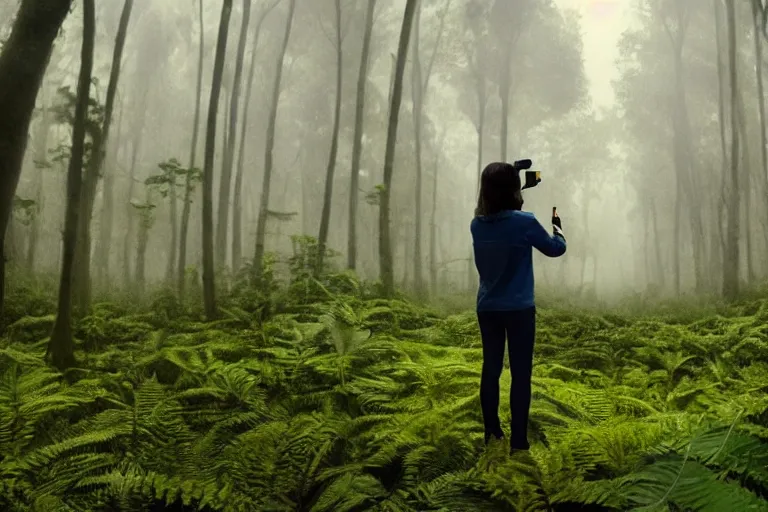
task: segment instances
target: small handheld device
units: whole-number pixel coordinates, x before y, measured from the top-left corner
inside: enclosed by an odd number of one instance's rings
[[[538,171],[526,171],[525,176],[525,182],[521,189],[523,190],[525,189],[532,188],[538,185],[541,181],[540,172]]]
[[[521,160],[515,161],[513,165],[516,170],[525,170],[525,181],[520,190],[523,190],[537,186],[541,181],[540,171],[531,171],[530,169],[532,166],[532,160],[528,159]]]
[[[554,207],[552,209],[552,215],[553,217],[557,217],[557,209],[558,208]]]

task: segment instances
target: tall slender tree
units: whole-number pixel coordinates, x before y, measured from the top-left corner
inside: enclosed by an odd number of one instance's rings
[[[333,195],[333,185],[339,142],[339,132],[341,112],[343,65],[343,56],[342,15],[341,0],[334,0],[335,22],[335,37],[336,71],[334,116],[329,155],[327,163],[323,205],[318,238],[318,251],[315,264],[315,275],[319,275],[323,267],[328,235]]]
[[[721,263],[726,251],[727,237],[720,218],[724,217],[726,202],[725,192],[728,172],[728,160],[726,114],[726,103],[725,92],[727,88],[723,46],[722,27],[723,23],[721,9],[723,0],[713,0],[714,18],[716,43],[715,47],[718,82],[718,120],[721,158],[720,172],[721,176],[721,195],[715,200],[718,207],[718,220],[717,224],[718,238],[718,248],[711,251],[719,256]]]
[[[485,35],[485,19],[481,2],[474,1],[467,4],[465,11],[465,18],[467,26],[467,32],[473,36],[465,44],[465,51],[469,62],[468,71],[468,77],[475,96],[476,104],[476,112],[470,112],[477,134],[477,142],[476,179],[475,194],[479,193],[481,174],[484,166],[485,128],[489,95],[488,90],[488,79],[486,75],[486,68],[481,61],[482,51]],[[474,266],[474,254],[471,246],[468,250],[467,267],[467,289],[472,290],[476,285],[476,272]]]
[[[91,223],[99,178],[101,174],[111,127],[118,84],[120,79],[123,52],[127,36],[127,32],[135,0],[125,0],[115,40],[110,76],[107,91],[102,125],[97,137],[92,142],[92,152],[83,179],[80,204],[82,211],[79,217],[78,241],[76,249],[75,262],[75,293],[77,305],[82,315],[90,308],[91,298],[91,277],[90,272],[92,239],[91,234]]]
[[[72,318],[72,290],[76,244],[78,239],[77,232],[80,224],[78,218],[82,211],[80,206],[83,164],[85,148],[86,126],[90,96],[90,90],[95,42],[95,11],[94,0],[83,0],[84,20],[80,70],[74,120],[71,153],[67,177],[67,199],[63,245],[63,259],[60,280],[57,315],[48,345],[47,354],[51,356],[53,365],[62,371],[74,365],[74,343],[71,324]]]
[[[423,86],[420,37],[421,14],[423,9],[423,1],[419,1],[415,11],[412,48],[412,61],[411,82],[413,108],[412,113],[414,127],[415,165],[416,177],[414,190],[415,198],[414,229],[414,253],[413,257],[415,290],[418,297],[423,298],[424,289],[423,284],[422,235],[422,206],[423,184],[422,129],[423,98],[426,92]]]
[[[212,89],[209,104],[202,189],[203,195],[203,214],[202,225],[203,255],[203,288],[205,312],[208,319],[213,320],[217,315],[217,311],[215,299],[215,277],[213,235],[213,178],[217,123],[219,102],[222,85],[224,66],[227,44],[229,24],[231,18],[232,0],[223,0],[214,66]]]
[[[438,180],[440,172],[440,159],[445,137],[445,131],[442,132],[434,159],[431,218],[430,223],[430,238],[429,242],[430,246],[430,265],[429,269],[430,273],[430,292],[433,297],[437,296],[439,289],[438,279],[437,244],[437,240],[438,216],[437,218],[439,193],[438,192]]]
[[[116,173],[111,169],[105,173],[104,179],[101,220],[99,224],[99,232],[95,250],[96,282],[102,285],[109,282],[109,266],[111,242],[114,220],[114,193]],[[110,151],[110,156],[107,160],[114,169],[117,163],[117,157],[122,139],[123,117],[123,109],[119,108],[119,113],[116,136],[113,143],[109,145]]]
[[[6,41],[0,54],[0,137],[0,319],[3,311],[5,288],[5,263],[6,259],[5,236],[11,216],[13,201],[20,175],[28,138],[28,132],[38,93],[52,52],[54,41],[71,6],[73,0],[23,0],[19,8],[10,37]]]
[[[133,131],[133,136],[131,142],[131,155],[128,180],[127,201],[125,201],[125,216],[127,220],[127,226],[125,236],[123,243],[123,271],[124,285],[125,289],[130,290],[133,288],[133,274],[131,254],[133,251],[135,239],[135,209],[132,202],[136,185],[138,179],[136,178],[139,156],[143,141],[143,135],[142,133],[145,122],[145,110],[139,110],[140,114],[136,122],[136,126]],[[142,103],[146,103],[146,92],[142,98]]]
[[[205,41],[204,27],[203,0],[199,0],[198,4],[199,38],[199,47],[197,77],[195,112],[189,161],[189,168],[185,177],[185,188],[179,239],[179,259],[177,269],[177,286],[179,295],[184,296],[187,247],[187,243],[191,210],[193,183],[193,170],[195,169],[201,112],[202,94],[202,87]]]
[[[261,11],[254,31],[249,75],[246,90],[246,95],[243,107],[243,120],[240,127],[240,136],[237,166],[233,197],[232,247],[232,273],[240,271],[242,256],[242,187],[245,162],[245,152],[246,146],[245,141],[248,125],[248,119],[256,68],[257,66],[256,59],[263,23],[266,17],[278,4],[281,0],[274,0]]]
[[[384,167],[383,185],[380,192],[379,223],[379,253],[380,275],[384,295],[388,297],[394,296],[394,276],[390,218],[390,210],[391,192],[400,108],[402,102],[403,80],[413,22],[418,0],[407,0],[404,13],[398,48],[394,80],[392,89]]]
[[[761,36],[761,14],[759,6],[754,0],[751,4],[752,8],[754,35],[755,59],[756,63],[755,67],[757,86],[758,109],[760,129],[761,153],[761,173],[764,197],[768,197],[768,135],[766,132],[766,116],[765,99],[764,95],[765,91],[764,83],[763,40]],[[766,243],[768,246],[768,230],[763,229],[766,239]]]
[[[372,37],[376,0],[368,0],[365,18],[362,50],[357,82],[355,120],[351,168],[348,226],[348,267],[354,271],[357,267],[357,216],[359,187],[360,165],[362,153],[362,146],[366,91],[368,76],[371,42]]]
[[[246,46],[251,13],[251,0],[243,0],[243,9],[241,29],[236,59],[230,106],[228,136],[227,145],[224,150],[224,163],[220,180],[216,238],[216,264],[221,267],[226,265],[227,246],[229,222],[229,217],[232,175],[237,137],[236,134],[238,122],[240,95]]]
[[[691,246],[693,250],[694,269],[697,290],[702,291],[706,284],[704,237],[700,199],[692,193],[697,178],[693,174],[691,132],[689,117],[685,72],[684,50],[691,24],[691,12],[689,7],[678,1],[663,3],[658,15],[661,19],[670,44],[674,73],[674,87],[669,110],[673,127],[672,148],[676,184],[674,242],[675,246],[673,268],[675,292],[678,296],[681,292],[681,261],[683,250],[682,236],[683,210],[690,223]],[[672,10],[671,16],[667,16],[667,10]]]
[[[170,231],[170,238],[169,257],[167,263],[165,280],[168,284],[172,283],[175,276],[176,276],[175,267],[177,263],[178,237],[178,209],[177,176],[174,172],[168,176],[169,182],[169,186],[168,195],[169,199]]]
[[[427,63],[426,69],[422,70],[421,47],[421,15],[423,8],[423,2],[418,5],[415,16],[412,49],[412,87],[414,135],[416,171],[416,180],[414,189],[415,197],[414,232],[413,242],[414,246],[414,278],[416,295],[423,299],[426,295],[426,289],[423,276],[423,247],[422,243],[423,233],[423,126],[424,111],[434,64],[439,51],[444,30],[447,13],[453,0],[446,0],[440,15],[440,21],[432,53]]]
[[[47,162],[48,158],[47,154],[48,148],[49,132],[51,127],[51,116],[47,104],[47,99],[44,91],[43,93],[41,112],[41,118],[39,123],[35,151],[35,163],[38,168],[35,178],[35,213],[31,221],[30,230],[29,243],[27,247],[27,258],[26,267],[29,272],[34,272],[35,268],[35,264],[41,229],[41,216],[44,199],[45,184],[44,183],[44,170],[47,166]]]
[[[753,9],[757,11],[759,15],[759,22],[760,30],[764,38],[768,41],[768,3],[764,3],[764,0],[752,0],[752,5]]]
[[[254,277],[260,280],[263,270],[263,261],[265,250],[266,230],[269,211],[269,202],[274,161],[274,150],[277,115],[282,86],[282,82],[284,62],[292,29],[296,4],[296,0],[289,0],[288,10],[285,28],[280,49],[277,55],[275,74],[273,85],[267,129],[265,149],[264,172],[262,185],[261,198],[257,223],[256,239],[253,265]]]
[[[723,293],[726,299],[732,300],[738,297],[739,291],[739,273],[740,253],[739,248],[740,218],[739,155],[740,140],[737,111],[739,102],[737,56],[736,20],[734,0],[726,0],[726,12],[728,41],[731,118],[731,150],[729,194],[727,205],[727,225],[723,280]]]

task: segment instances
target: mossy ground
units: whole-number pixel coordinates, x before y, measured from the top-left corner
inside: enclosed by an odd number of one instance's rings
[[[323,286],[310,280],[268,298],[239,290],[223,299],[221,320],[205,324],[195,302],[179,303],[169,293],[153,296],[150,303],[102,302],[76,324],[78,366],[61,375],[42,362],[54,310],[50,298],[31,287],[11,293],[8,314],[12,321],[0,348],[0,510],[112,510],[305,511],[419,510],[446,511],[494,510],[708,510],[715,511],[768,510],[768,300],[757,299],[692,316],[672,309],[654,315],[602,314],[543,306],[539,311],[531,427],[532,451],[511,456],[504,445],[483,446],[478,390],[481,365],[480,339],[473,312],[446,314],[403,300],[382,300],[351,278],[338,276]],[[501,391],[509,388],[509,373],[504,373]],[[502,400],[502,418],[509,418],[508,405]]]

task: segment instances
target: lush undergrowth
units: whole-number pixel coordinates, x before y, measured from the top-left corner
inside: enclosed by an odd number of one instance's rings
[[[53,321],[50,301],[29,290],[11,295],[8,310],[18,317],[7,330],[0,355],[0,511],[115,510],[297,511],[428,510],[434,511],[581,510],[768,510],[768,301],[756,300],[692,322],[675,316],[633,318],[540,308],[531,425],[532,451],[510,456],[504,446],[483,447],[478,390],[482,357],[475,316],[470,312],[446,317],[404,300],[378,300],[351,277],[341,275],[320,284],[305,278],[274,300],[237,289],[222,305],[222,320],[203,324],[199,311],[162,294],[147,308],[103,302],[77,324],[78,367],[62,375],[43,364],[46,339]],[[504,373],[502,390],[509,387],[509,372]]]

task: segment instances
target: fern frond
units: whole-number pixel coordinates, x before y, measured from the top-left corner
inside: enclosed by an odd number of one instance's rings
[[[654,510],[669,503],[685,509],[702,511],[743,510],[768,511],[768,502],[759,498],[734,482],[725,482],[718,479],[715,474],[696,462],[679,457],[675,457],[668,460],[660,461],[641,471],[625,478],[626,485],[624,489],[625,496],[637,506],[639,510]]]

